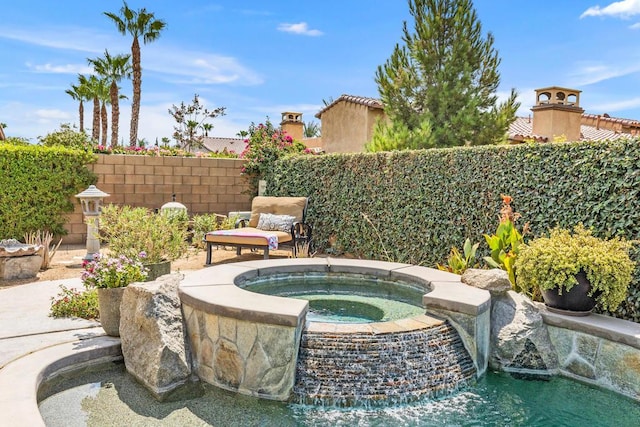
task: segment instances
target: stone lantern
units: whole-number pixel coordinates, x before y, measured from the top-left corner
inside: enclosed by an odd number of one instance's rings
[[[100,190],[94,185],[90,185],[87,189],[74,196],[81,201],[83,213],[86,219],[87,227],[87,234],[86,243],[87,253],[84,259],[86,261],[92,261],[94,257],[100,250],[100,243],[98,238],[99,222],[99,217],[101,212],[102,202],[104,198],[110,195]]]

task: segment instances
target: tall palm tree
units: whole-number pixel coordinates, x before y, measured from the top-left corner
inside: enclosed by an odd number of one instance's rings
[[[131,74],[131,70],[130,55],[126,54],[111,56],[106,49],[104,56],[93,59],[88,59],[88,63],[93,66],[95,72],[109,82],[110,86],[109,92],[110,96],[110,101],[112,108],[112,121],[111,144],[112,148],[118,144],[119,122],[119,93],[118,82],[123,78],[129,78]]]
[[[102,78],[100,81],[101,84],[97,87],[97,94],[101,105],[100,113],[101,123],[100,143],[103,147],[107,145],[108,125],[108,117],[107,104],[110,103],[110,85],[107,79]]]
[[[100,104],[99,95],[101,88],[101,81],[94,74],[88,77],[84,75],[79,75],[78,77],[81,85],[86,89],[86,94],[89,99],[93,100],[93,108],[92,133],[91,137],[94,142],[99,141],[100,131]]]
[[[72,99],[79,102],[78,112],[79,114],[79,131],[84,133],[84,102],[91,99],[88,97],[86,88],[80,83],[77,85],[71,85],[71,89],[68,89],[64,92],[73,98]]]
[[[104,12],[105,15],[114,22],[119,32],[124,35],[128,34],[133,37],[131,49],[133,74],[133,91],[132,108],[130,132],[130,146],[135,146],[137,142],[138,127],[140,106],[142,74],[141,69],[141,57],[139,39],[141,36],[144,44],[150,43],[154,41],[159,37],[162,30],[166,27],[166,23],[160,19],[156,19],[154,13],[147,12],[145,8],[139,9],[135,11],[129,8],[126,2],[123,2],[123,6],[120,10],[120,15],[109,12]]]

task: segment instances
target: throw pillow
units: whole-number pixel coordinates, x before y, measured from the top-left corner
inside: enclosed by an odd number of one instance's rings
[[[257,228],[264,231],[276,231],[289,232],[292,226],[296,219],[294,216],[286,215],[277,215],[265,213],[261,213],[259,217]]]

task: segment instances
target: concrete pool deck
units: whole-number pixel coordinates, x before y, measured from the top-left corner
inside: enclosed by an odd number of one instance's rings
[[[106,337],[98,322],[79,319],[55,319],[48,316],[51,298],[58,294],[60,284],[70,287],[82,288],[79,278],[53,281],[37,282],[4,289],[0,288],[0,409],[5,420],[11,420],[13,426],[35,426],[44,425],[37,406],[37,390],[40,383],[50,375],[83,363],[90,363],[96,360],[120,358],[119,339]],[[604,316],[593,314],[587,317],[570,317],[543,311],[546,324],[578,331],[640,349],[640,325]]]

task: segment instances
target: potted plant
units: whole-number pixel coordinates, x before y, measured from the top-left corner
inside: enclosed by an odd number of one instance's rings
[[[93,260],[84,264],[84,270],[81,279],[86,288],[96,288],[98,293],[99,315],[101,324],[108,336],[119,336],[120,313],[120,305],[125,287],[132,283],[143,281],[147,278],[147,271],[140,259],[145,257],[143,252],[133,259],[123,255],[116,257],[106,257],[96,254]]]
[[[629,257],[629,251],[633,242],[620,238],[605,240],[593,236],[591,231],[579,224],[571,231],[559,228],[552,229],[547,237],[538,238],[522,246],[515,265],[518,286],[534,297],[541,293],[546,305],[553,311],[561,310],[574,315],[588,315],[596,304],[604,310],[615,310],[625,298],[635,264]]]
[[[102,209],[100,220],[100,239],[108,244],[110,255],[124,255],[128,257],[134,257],[143,251],[146,255],[145,265],[149,270],[147,281],[154,280],[161,275],[170,273],[170,262],[184,255],[188,249],[187,234],[188,219],[186,216],[161,213],[156,214],[146,208],[125,206],[108,205]]]

